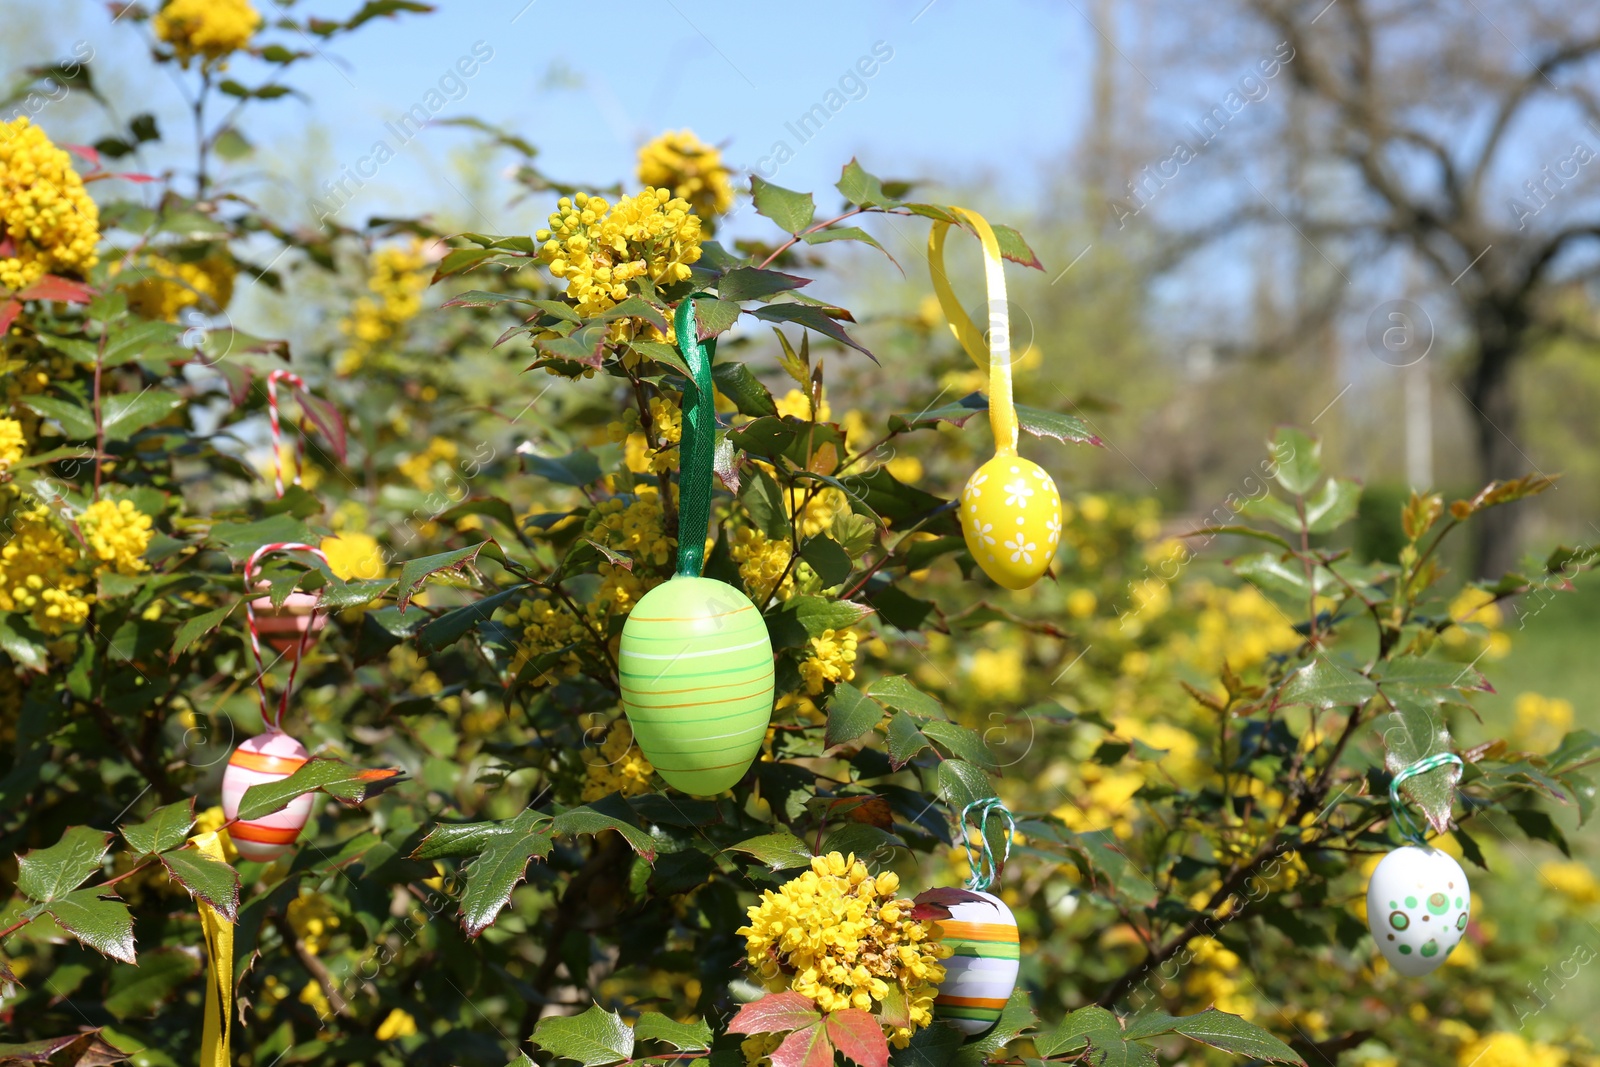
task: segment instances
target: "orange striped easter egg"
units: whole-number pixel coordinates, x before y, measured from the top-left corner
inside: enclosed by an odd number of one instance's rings
[[[283,780],[309,760],[309,750],[282,730],[270,729],[266,732],[243,741],[231,755],[222,780],[222,807],[229,821],[235,819],[245,792],[252,786]],[[292,800],[283,809],[253,820],[233,823],[227,831],[242,858],[257,861],[270,861],[292,850],[311,813],[314,793],[306,793]]]
[[[939,985],[933,1013],[970,1036],[984,1032],[997,1022],[1015,986],[1020,966],[1019,932],[1012,912],[998,897],[982,892],[983,901],[965,901],[950,906],[950,918],[936,921],[942,943],[954,951],[944,963],[946,977]]]

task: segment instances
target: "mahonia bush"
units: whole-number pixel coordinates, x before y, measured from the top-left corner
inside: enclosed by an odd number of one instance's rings
[[[272,217],[248,191],[248,123],[292,90],[299,61],[377,19],[419,16],[424,4],[370,4],[342,21],[234,0],[175,0],[118,14],[162,42],[149,57],[205,102],[201,142],[160,145],[196,165],[137,182],[73,157],[27,117],[0,130],[0,317],[0,833],[11,856],[0,923],[0,1023],[1,1059],[190,1062],[203,1050],[208,989],[237,993],[231,1055],[239,1063],[499,1064],[565,1060],[601,1067],[682,1057],[783,1067],[842,1056],[865,1067],[1098,1062],[1532,1063],[1584,1067],[1600,1063],[1581,1014],[1528,999],[1588,963],[1576,945],[1551,973],[1529,947],[1592,921],[1600,888],[1571,828],[1587,816],[1600,740],[1567,701],[1521,692],[1503,739],[1466,710],[1512,642],[1511,598],[1558,593],[1595,561],[1573,549],[1496,583],[1449,580],[1442,558],[1478,514],[1549,487],[1535,475],[1455,500],[1418,492],[1392,517],[1403,546],[1395,559],[1360,559],[1347,533],[1362,489],[1323,469],[1317,442],[1286,428],[1269,441],[1259,498],[1198,530],[1147,500],[1089,491],[1064,478],[1061,444],[1093,471],[1098,435],[1060,409],[1048,338],[1016,357],[1025,442],[1067,487],[1052,577],[1016,594],[986,582],[964,547],[953,498],[991,446],[979,427],[985,381],[943,326],[936,300],[890,289],[870,320],[797,290],[861,290],[862,266],[832,246],[878,244],[866,227],[953,221],[949,208],[848,163],[820,223],[813,197],[752,178],[747,203],[772,226],[729,246],[715,238],[737,195],[719,150],[680,129],[640,148],[636,188],[587,196],[544,176],[527,141],[478,124],[549,222],[534,234],[473,234],[436,205],[365,223]],[[620,632],[640,598],[674,575],[686,377],[671,318],[693,296],[699,335],[715,342],[717,472],[704,573],[739,589],[761,612],[776,655],[774,712],[753,767],[725,794],[690,798],[664,786],[621,713]],[[1448,965],[1405,982],[1374,952],[1363,921],[1365,876],[1392,845],[1386,756],[1409,762],[1423,735],[1462,755],[1462,781],[1410,783],[1434,842],[1473,868],[1473,922]],[[259,804],[311,793],[309,823],[288,855],[256,863],[235,851],[218,786],[230,752],[264,728],[243,601],[315,593],[330,620],[299,660],[283,726],[317,758]],[[1021,979],[995,1028],[964,1043],[932,1004],[951,964],[940,925],[982,842],[1007,862],[990,888],[1018,917]],[[299,344],[246,332],[247,284],[293,315]],[[255,551],[282,542],[319,545],[326,559],[268,554],[251,590],[240,571]],[[997,227],[1011,274],[1040,262],[1017,229]],[[268,432],[267,375],[289,368],[307,384],[278,381],[283,442]],[[263,684],[270,709],[292,673],[268,646]],[[164,140],[144,115],[100,143]],[[987,798],[1003,799],[1016,823],[962,818]],[[234,959],[214,965],[203,946],[230,928]]]

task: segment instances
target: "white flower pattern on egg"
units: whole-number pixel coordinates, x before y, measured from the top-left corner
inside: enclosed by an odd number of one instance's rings
[[[1007,589],[1023,589],[1037,581],[1048,569],[1062,537],[1060,493],[1047,473],[1029,460],[1013,454],[995,457],[971,475],[961,494],[961,530],[972,555],[991,579]],[[980,491],[992,481],[995,489],[986,495]]]
[[[1019,534],[1014,541],[1008,540],[1004,542],[1006,548],[1012,550],[1010,559],[1013,563],[1020,561],[1031,565],[1033,561],[1033,553],[1038,549],[1035,543],[1027,540]]]

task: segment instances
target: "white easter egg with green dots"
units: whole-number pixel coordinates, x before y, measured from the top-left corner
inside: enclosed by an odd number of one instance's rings
[[[1019,456],[996,456],[977,470],[967,481],[960,498],[960,519],[966,543],[977,564],[997,583],[1014,591],[1034,584],[1047,570],[1060,545],[1062,522],[1061,498],[1051,477],[1038,465]]]
[[[722,581],[698,577],[675,577],[648,592],[629,614],[620,639],[619,664],[622,701],[637,744],[658,773],[672,786],[690,795],[714,795],[733,786],[746,773],[765,739],[773,705],[774,667],[772,648],[764,617],[743,593]]]
[[[1414,977],[1428,974],[1441,965],[1459,942],[1469,923],[1471,898],[1466,874],[1454,858],[1437,849],[1403,846],[1384,857],[1371,876],[1366,897],[1368,925],[1382,955],[1401,974]]]

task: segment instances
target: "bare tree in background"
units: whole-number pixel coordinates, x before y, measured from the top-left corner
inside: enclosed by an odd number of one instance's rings
[[[1261,42],[1288,42],[1294,58],[1284,66],[1295,87],[1287,125],[1279,123],[1275,138],[1227,148],[1239,167],[1254,168],[1256,180],[1278,159],[1277,172],[1316,168],[1323,193],[1312,203],[1291,190],[1268,207],[1248,191],[1237,221],[1295,227],[1288,239],[1347,252],[1351,291],[1370,290],[1381,259],[1397,251],[1427,266],[1429,286],[1449,301],[1467,338],[1467,368],[1458,387],[1474,421],[1474,446],[1483,477],[1508,479],[1535,466],[1522,449],[1513,370],[1555,335],[1583,330],[1558,297],[1600,277],[1600,6],[1587,0],[1236,0],[1234,6],[1180,7],[1191,41],[1178,42],[1192,56],[1202,51],[1193,41],[1209,38],[1211,65],[1241,63]],[[1475,567],[1482,576],[1514,569],[1519,553],[1515,508],[1484,515]],[[1220,177],[1228,183],[1253,171],[1232,169]],[[1311,154],[1284,167],[1286,155]]]

